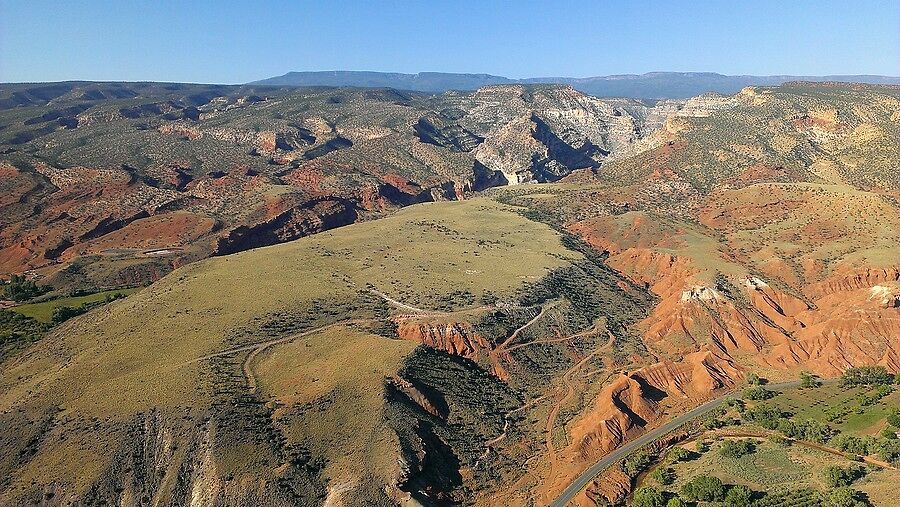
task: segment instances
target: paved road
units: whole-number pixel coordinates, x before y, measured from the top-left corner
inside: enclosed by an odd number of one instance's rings
[[[651,443],[689,421],[706,414],[719,407],[730,397],[726,394],[708,402],[645,434],[608,454],[587,469],[570,484],[550,505],[550,507],[564,507],[595,478],[602,472],[629,454],[646,445]],[[801,382],[793,381],[776,384],[767,384],[766,388],[775,390],[798,387]],[[823,380],[823,383],[831,383],[835,380]]]

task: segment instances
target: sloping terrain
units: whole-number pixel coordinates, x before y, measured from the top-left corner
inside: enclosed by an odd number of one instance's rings
[[[274,144],[269,157],[228,152],[251,161],[219,188],[193,182],[167,192],[203,191],[202,206],[227,194],[217,209],[250,215],[243,180],[266,181],[264,191],[295,193],[288,181],[316,168],[323,195],[337,195],[362,182],[379,181],[385,209],[410,204],[392,214],[290,242],[189,263],[136,294],[74,319],[7,361],[0,376],[0,424],[5,428],[0,455],[0,502],[226,505],[541,505],[549,502],[598,457],[692,407],[740,386],[751,372],[776,381],[796,378],[798,369],[833,377],[852,365],[879,364],[900,373],[900,211],[894,174],[900,137],[895,88],[800,84],[660,104],[652,111],[637,103],[594,100],[567,88],[502,86],[429,98],[368,90],[301,90],[202,118],[193,126],[203,135],[177,143],[212,142],[210,131],[261,117],[247,108],[266,106],[302,117],[309,106],[339,120],[327,146],[312,126],[287,144],[315,135],[328,154],[307,157]],[[136,240],[145,229],[145,257],[157,249],[191,248],[215,238],[215,246],[193,258],[286,240],[315,231],[271,237],[263,221],[228,222],[219,215],[173,206],[172,211],[143,217],[78,242],[79,248]],[[26,190],[26,200],[7,199],[5,210],[29,210],[21,202],[48,199],[40,170],[54,177],[54,187],[91,200],[128,185],[129,169],[19,168],[13,160],[4,183]],[[584,505],[628,491],[630,477],[602,477],[576,500]],[[453,180],[461,202],[415,203],[417,194]],[[556,181],[552,184],[503,186],[469,199],[479,177],[491,184]],[[185,246],[166,244],[184,229],[196,231]],[[77,256],[54,277],[70,276],[85,259]],[[353,203],[363,219],[383,209]],[[16,246],[43,245],[45,235]],[[198,216],[219,220],[210,229]]]
[[[53,502],[90,501],[125,495],[127,502],[182,503],[199,500],[259,504],[319,504],[328,494],[401,497],[400,488],[436,489],[436,494],[451,494],[460,481],[444,484],[442,476],[458,474],[458,460],[475,458],[447,445],[449,427],[462,425],[477,433],[452,435],[473,454],[502,422],[498,413],[485,418],[485,403],[502,408],[516,403],[516,395],[470,363],[439,352],[415,351],[416,343],[398,339],[393,330],[390,294],[444,317],[458,311],[490,311],[474,299],[487,292],[506,298],[528,281],[578,261],[580,255],[563,248],[554,232],[490,201],[476,200],[463,203],[419,206],[374,223],[356,225],[289,244],[190,264],[132,297],[75,320],[4,366],[1,410],[3,437],[2,504],[15,504],[56,495]],[[440,374],[443,369],[465,382],[456,389],[488,390],[485,399],[458,399],[457,392],[436,392],[423,374]],[[403,364],[424,360],[431,367],[402,377]]]
[[[717,114],[684,115],[669,122],[659,134],[666,140],[656,148],[607,168],[606,176],[616,181],[645,178],[655,171],[667,168],[696,188],[705,191],[724,183],[741,187],[759,181],[800,181],[852,185],[863,189],[895,192],[900,184],[895,168],[898,157],[898,110],[900,106],[900,88],[894,86],[874,87],[862,85],[789,83],[775,88],[748,88],[733,97],[728,105]]]
[[[476,92],[436,96],[382,89],[290,89],[142,83],[64,83],[49,85],[3,85],[0,89],[0,180],[6,197],[0,204],[0,274],[34,270],[56,287],[104,287],[149,282],[187,261],[282,242],[376,216],[400,206],[427,201],[457,199],[487,187],[510,183],[555,181],[577,169],[596,168],[609,157],[637,146],[636,142],[661,125],[664,118],[642,103],[626,100],[601,101],[562,86],[484,88]]]

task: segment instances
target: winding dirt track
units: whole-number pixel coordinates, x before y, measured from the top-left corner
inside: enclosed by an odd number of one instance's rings
[[[506,348],[507,353],[508,352],[524,347],[533,345],[566,342],[590,335],[598,331],[596,325],[588,329],[575,334],[564,337],[551,339],[537,340],[530,342],[516,344]]]
[[[549,414],[545,430],[546,432],[546,444],[549,461],[551,472],[556,465],[556,452],[553,442],[553,434],[555,430],[558,417],[563,405],[575,394],[575,388],[572,383],[572,377],[580,370],[582,366],[599,353],[609,350],[615,344],[615,337],[611,332],[607,331],[609,336],[608,342],[599,348],[587,355],[566,371],[562,378],[563,383],[566,389],[566,394],[558,400]]]
[[[515,330],[502,342],[497,347],[495,350],[507,350],[507,345],[513,342],[517,339],[519,334],[542,318],[548,310],[558,305],[559,301],[555,301],[542,307],[538,314],[527,322]]]
[[[610,339],[606,344],[584,357],[563,375],[563,381],[567,388],[567,394],[555,404],[547,423],[548,435],[546,443],[549,451],[553,454],[551,462],[555,462],[555,451],[552,445],[552,431],[562,405],[574,394],[574,388],[571,384],[571,377],[588,361],[597,354],[605,351],[613,346],[615,339],[614,335],[608,331]],[[485,450],[476,461],[473,468],[477,468],[479,464],[490,452],[492,447],[507,437],[510,420],[510,416],[521,411],[525,410],[549,397],[549,395],[545,394],[528,402],[517,408],[504,414],[504,424],[502,432],[496,437],[484,443]],[[504,350],[507,352],[531,345],[550,343],[558,343],[570,341],[598,332],[596,324],[587,329],[565,337],[543,340],[538,340],[514,345]],[[509,343],[512,337],[534,323],[544,314],[544,309],[537,316],[516,330],[504,343]]]
[[[356,324],[360,324],[373,322],[373,319],[348,319],[323,326],[315,328],[299,333],[280,338],[240,346],[214,353],[202,356],[187,362],[184,364],[189,364],[214,358],[227,356],[236,354],[242,352],[251,351],[242,363],[242,369],[251,391],[255,391],[257,384],[255,377],[252,370],[252,362],[261,352],[272,346],[289,342],[330,329],[335,327]]]
[[[510,416],[521,411],[525,410],[538,403],[548,396],[543,395],[523,404],[519,407],[504,414],[504,425],[501,433],[496,437],[485,442],[484,443],[485,449],[475,462],[472,468],[477,469],[482,459],[489,455],[494,445],[495,445],[503,440],[507,437],[509,427],[511,423]]]
[[[446,312],[432,311],[426,310],[409,305],[399,301],[376,289],[369,289],[369,292],[378,296],[395,307],[415,313],[422,314],[443,314]]]
[[[376,319],[348,319],[311,329],[300,333],[266,341],[243,345],[218,352],[202,356],[187,362],[186,364],[232,355],[243,352],[251,351],[242,363],[242,370],[251,390],[255,392],[257,383],[252,367],[255,360],[260,353],[273,346],[289,342],[330,329],[335,327],[356,324],[373,323]],[[421,316],[436,315],[448,315],[448,312],[427,310],[403,303],[375,289],[370,289],[371,293],[380,297],[397,308],[411,312]],[[484,306],[470,310],[492,309]]]

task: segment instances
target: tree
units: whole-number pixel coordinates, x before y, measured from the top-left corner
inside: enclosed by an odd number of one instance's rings
[[[671,462],[685,461],[689,460],[691,456],[691,452],[684,448],[676,446],[671,449],[668,453],[667,459]]]
[[[813,375],[805,371],[801,371],[800,376],[800,388],[812,388],[819,387],[821,384]]]
[[[724,486],[719,478],[703,475],[698,475],[682,486],[680,490],[680,495],[689,501],[722,501],[725,496]]]
[[[651,479],[652,479],[661,485],[669,485],[673,483],[675,479],[675,473],[673,469],[665,466],[660,466],[655,469],[650,475]]]
[[[886,439],[878,442],[877,444],[877,451],[880,458],[896,466],[900,463],[900,439],[892,439],[890,440]]]
[[[762,381],[758,374],[754,373],[749,373],[747,376],[747,383],[750,385],[761,385]]]
[[[26,301],[48,292],[49,287],[44,286],[40,286],[33,281],[27,279],[21,275],[12,275],[9,281],[3,283],[3,296],[14,301],[19,302]]]
[[[847,476],[844,469],[841,467],[836,465],[832,465],[825,468],[822,473],[826,486],[830,488],[837,488],[847,486],[850,484],[850,480]]]
[[[725,497],[725,505],[728,507],[750,507],[752,500],[752,491],[744,485],[736,485],[729,489]]]
[[[757,424],[767,429],[772,430],[779,426],[779,421],[788,415],[773,407],[763,404],[759,404],[745,411],[741,416],[745,421]]]
[[[686,507],[685,503],[680,497],[676,496],[671,498],[670,498],[666,505],[666,507]]]
[[[841,386],[882,385],[888,385],[893,383],[895,379],[894,375],[890,374],[884,366],[861,366],[857,367],[851,367],[844,371],[840,382]]]
[[[863,438],[853,435],[845,433],[839,433],[829,440],[830,445],[842,451],[856,455],[866,455],[874,453],[875,441],[870,435]]]
[[[900,411],[896,408],[892,408],[890,412],[887,417],[887,422],[896,428],[900,428]]]
[[[824,506],[829,507],[864,507],[868,504],[860,500],[858,492],[848,487],[841,487],[833,490],[827,495]]]
[[[706,452],[710,449],[711,445],[710,441],[709,441],[705,439],[698,441],[696,445],[697,451],[697,452],[702,454]]]
[[[897,429],[892,427],[886,427],[882,430],[881,434],[884,439],[894,440],[898,439],[897,433]]]
[[[822,473],[824,481],[829,488],[839,488],[849,486],[856,480],[865,475],[865,468],[858,466],[852,466],[848,468],[844,468],[836,465],[832,465],[825,468]]]
[[[87,312],[89,308],[89,305],[82,305],[78,307],[60,306],[53,309],[52,314],[52,321],[55,325],[61,323],[71,318]]]
[[[633,497],[633,501],[632,505],[635,507],[664,507],[666,503],[662,493],[653,487],[645,486],[636,490]]]
[[[645,452],[639,452],[632,455],[625,459],[624,464],[624,470],[631,478],[636,476],[648,468],[652,461],[651,456]]]
[[[754,386],[744,390],[743,393],[744,398],[754,401],[766,400],[774,397],[775,393],[761,386]]]
[[[754,442],[746,438],[741,440],[725,440],[722,444],[718,452],[723,456],[735,459],[754,452],[755,448]]]
[[[809,419],[799,424],[800,439],[822,444],[828,441],[835,436],[839,432],[828,425],[812,419]]]

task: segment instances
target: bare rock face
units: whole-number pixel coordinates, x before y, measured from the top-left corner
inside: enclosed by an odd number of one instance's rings
[[[680,101],[652,107],[634,100],[592,98],[566,86],[490,86],[475,91],[429,96],[386,90],[267,90],[256,93],[219,87],[121,87],[91,85],[89,90],[56,99],[53,108],[32,104],[34,117],[24,122],[12,117],[8,126],[0,112],[0,159],[9,191],[22,192],[27,203],[0,203],[10,223],[0,222],[0,275],[34,269],[52,278],[71,263],[84,261],[80,272],[89,277],[115,253],[117,261],[133,265],[147,250],[179,251],[166,264],[175,265],[207,256],[281,242],[353,222],[366,216],[425,201],[465,198],[476,191],[509,184],[557,181],[578,170],[597,171],[608,158],[645,149]],[[141,224],[163,223],[187,212],[195,224],[148,247]],[[129,103],[103,110],[102,105],[124,99]],[[107,256],[98,260],[82,259],[95,253]],[[27,153],[42,152],[40,161]]]
[[[603,455],[629,439],[639,434],[659,417],[656,409],[659,399],[659,390],[650,386],[641,377],[622,375],[605,388],[597,398],[588,415],[573,425],[571,432],[572,442],[580,459],[587,460]]]
[[[447,100],[458,100],[459,110],[469,110],[459,121],[484,138],[484,142],[475,151],[475,158],[487,168],[502,172],[510,184],[555,181],[578,169],[597,169],[606,158],[620,152],[625,153],[646,148],[640,141],[654,132],[664,123],[652,115],[653,109],[639,102],[622,99],[604,100],[586,96],[569,87],[557,86],[532,89],[519,86],[497,86],[484,88],[467,97],[448,95]]]
[[[442,350],[454,355],[475,359],[491,348],[487,340],[483,337],[477,334],[469,323],[463,322],[438,323],[422,321],[413,317],[397,318],[397,333],[400,338],[420,343],[435,349]]]
[[[422,142],[429,143],[446,148],[452,151],[469,152],[476,148],[484,140],[456,123],[450,123],[437,115],[428,115],[419,119],[413,128],[416,134]]]
[[[358,213],[353,204],[345,200],[333,198],[310,201],[298,207],[293,207],[266,221],[250,226],[243,226],[230,231],[228,235],[219,239],[216,254],[228,254],[252,248],[284,242],[352,223],[357,219]]]

